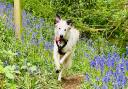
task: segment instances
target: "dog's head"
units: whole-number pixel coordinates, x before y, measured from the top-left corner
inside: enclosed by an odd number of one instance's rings
[[[71,20],[62,20],[60,16],[58,15],[56,15],[55,22],[55,35],[60,39],[66,39],[68,35],[71,28],[72,22]]]

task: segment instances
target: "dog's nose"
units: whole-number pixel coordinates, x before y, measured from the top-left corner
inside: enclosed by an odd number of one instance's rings
[[[60,35],[60,38],[63,38],[63,35]]]

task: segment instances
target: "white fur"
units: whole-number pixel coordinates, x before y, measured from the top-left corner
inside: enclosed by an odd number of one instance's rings
[[[73,49],[75,46],[79,38],[79,31],[72,26],[67,24],[67,23],[66,21],[61,19],[59,21],[57,18],[58,22],[58,23],[55,24],[55,37],[60,36],[58,35],[63,35],[64,37],[64,39],[68,40],[67,43],[67,44],[63,49],[62,51],[65,52],[65,55],[60,55],[58,52],[58,47],[55,41],[54,42],[54,53],[53,57],[54,55],[54,60],[56,68],[56,70],[60,70],[58,78],[58,81],[61,81],[62,74],[63,70],[70,68],[72,63],[72,55],[74,51],[74,49]],[[64,30],[65,28],[66,30],[66,31]]]

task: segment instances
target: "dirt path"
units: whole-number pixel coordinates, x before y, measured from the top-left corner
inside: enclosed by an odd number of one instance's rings
[[[84,75],[73,75],[75,76],[70,76],[62,79],[62,85],[63,89],[80,89],[80,86],[82,82],[84,79]]]

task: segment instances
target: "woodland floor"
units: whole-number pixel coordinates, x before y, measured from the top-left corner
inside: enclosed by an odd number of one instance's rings
[[[62,79],[62,85],[63,89],[80,89],[80,86],[81,84],[84,80],[84,75],[72,75],[74,76],[70,76]]]

